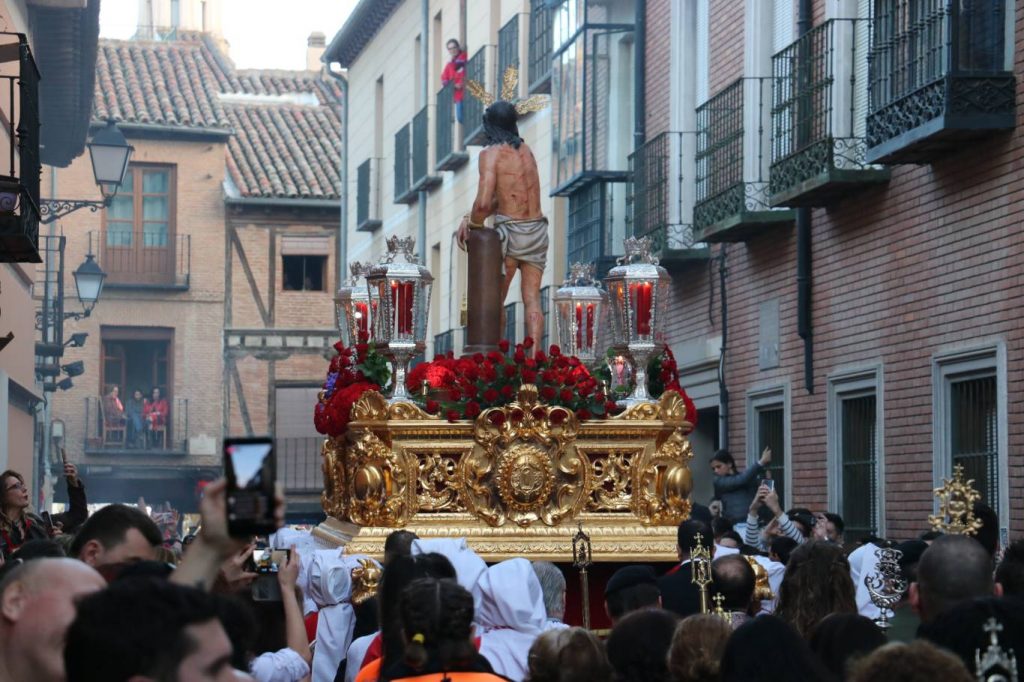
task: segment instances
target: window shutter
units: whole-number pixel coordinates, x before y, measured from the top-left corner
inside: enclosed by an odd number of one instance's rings
[[[857,19],[854,23],[854,41],[853,122],[853,137],[862,138],[866,135],[866,118],[868,111],[869,86],[868,53],[870,48],[872,0],[858,0],[857,11]]]
[[[696,55],[695,64],[696,73],[695,86],[695,99],[698,106],[704,103],[709,97],[709,0],[696,0],[696,42],[695,51]]]
[[[329,237],[306,236],[286,236],[282,236],[281,245],[281,255],[321,255],[328,256],[331,252],[331,243]]]
[[[795,23],[794,0],[774,0],[773,6],[774,12],[773,22],[772,53],[775,54],[791,44],[794,40]]]

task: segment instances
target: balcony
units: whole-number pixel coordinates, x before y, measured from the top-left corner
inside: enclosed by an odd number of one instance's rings
[[[795,218],[795,211],[787,209],[773,209],[769,202],[768,179],[771,78],[740,78],[697,108],[696,173],[696,200],[693,219],[695,240],[710,242],[739,242],[755,237],[770,228],[791,223]]]
[[[486,139],[483,129],[483,114],[484,108],[482,102],[467,94],[463,102],[463,122],[465,138],[464,142],[466,146],[473,145],[483,145]],[[473,80],[484,86],[488,91],[492,91],[493,85],[487,78],[486,60],[487,46],[480,48],[473,56],[468,59],[466,67],[466,80]]]
[[[0,175],[0,262],[41,262],[38,243],[40,212],[40,159],[39,74],[25,35],[7,33],[6,39],[16,35],[17,42],[0,43],[0,64],[16,62],[17,67],[5,67],[19,75],[0,75],[0,121],[6,129],[0,152],[7,163],[2,165],[7,174]]]
[[[89,231],[89,244],[90,252],[98,255],[99,264],[107,274],[106,288],[132,289],[187,290],[190,284],[190,266],[191,260],[190,235],[169,235],[164,232],[128,231],[114,231],[109,229],[105,232]]]
[[[436,119],[435,123],[436,157],[435,169],[439,171],[454,171],[468,163],[469,155],[461,147],[459,136],[459,126],[455,118],[454,83],[450,82],[437,93],[436,100]],[[465,99],[470,99],[467,94]]]
[[[434,356],[443,356],[454,350],[454,330],[450,330],[434,336]]]
[[[188,442],[191,435],[189,429],[189,400],[182,398],[168,399],[170,410],[164,426],[138,434],[128,420],[104,413],[102,397],[86,397],[85,402],[85,430],[84,449],[86,455],[142,456],[151,455],[182,456],[188,454]]]
[[[428,109],[425,105],[414,117],[412,123],[412,167],[413,179],[412,190],[417,192],[424,191],[429,191],[439,186],[443,179],[439,176],[430,174],[429,153],[429,124]]]
[[[518,13],[499,29],[498,34],[497,78],[501,81],[508,67],[515,67],[518,72],[520,65],[519,20]]]
[[[528,67],[528,82],[530,94],[550,93],[551,79],[552,27],[552,11],[548,8],[548,0],[530,0]]]
[[[323,475],[321,463],[321,447],[324,441],[324,437],[281,437],[275,439],[278,464],[278,476],[284,486],[286,495],[315,493],[318,498],[323,489]]]
[[[627,197],[628,219],[633,236],[646,236],[651,238],[653,251],[664,265],[706,260],[709,249],[694,240],[692,221],[693,200],[691,183],[685,182],[684,159],[688,157],[692,168],[695,133],[665,132],[654,137],[630,156],[630,180]]]
[[[928,163],[959,146],[963,141],[1015,127],[1016,82],[1006,54],[1006,4],[1001,0],[975,0],[912,2],[905,0],[878,0],[868,64],[870,85],[866,161],[888,163]]]
[[[866,143],[864,123],[867,99],[867,78],[868,20],[830,20],[814,28],[773,57],[772,151],[769,184],[769,203],[773,206],[827,206],[859,187],[889,181],[889,169],[865,162]]]
[[[413,204],[417,199],[417,191],[412,188],[412,182],[413,174],[412,165],[411,134],[410,125],[406,124],[395,133],[394,204]]]
[[[356,216],[356,231],[373,232],[383,226],[380,217],[380,160],[375,158],[367,158],[357,169]]]

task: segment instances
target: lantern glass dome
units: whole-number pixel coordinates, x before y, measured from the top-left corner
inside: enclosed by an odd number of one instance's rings
[[[369,343],[372,326],[372,309],[370,303],[370,292],[364,276],[371,268],[371,264],[355,262],[350,264],[350,276],[338,290],[335,299],[339,329],[343,342],[347,347],[358,343]]]
[[[603,320],[607,306],[607,295],[599,281],[595,280],[595,264],[576,263],[571,266],[569,276],[555,294],[554,301],[556,312],[556,326],[558,342],[562,352],[576,357],[586,362],[591,362],[596,359],[603,328]]]
[[[118,190],[123,182],[133,150],[113,120],[111,119],[104,128],[97,132],[87,146],[89,150],[95,181],[100,186],[103,197],[112,197]]]

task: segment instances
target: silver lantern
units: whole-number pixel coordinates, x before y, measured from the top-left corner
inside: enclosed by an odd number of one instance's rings
[[[335,297],[339,328],[343,343],[350,347],[358,343],[368,343],[372,328],[372,311],[369,292],[364,277],[372,267],[371,263],[352,262],[349,267],[351,275],[338,290]]]
[[[412,402],[406,387],[407,368],[411,359],[424,351],[431,289],[433,279],[429,271],[419,263],[414,252],[415,240],[410,237],[392,237],[387,240],[387,252],[366,275],[372,313],[372,331],[371,338],[377,349],[391,361],[393,378],[391,402]]]
[[[574,356],[585,362],[593,362],[597,357],[596,352],[602,327],[601,323],[608,299],[607,294],[599,281],[595,279],[595,264],[574,263],[570,268],[570,272],[566,280],[553,296],[556,310],[556,335],[562,352],[568,355]]]
[[[634,366],[635,385],[633,393],[618,404],[627,407],[638,403],[651,402],[647,384],[647,366],[650,359],[658,350],[656,336],[666,317],[671,278],[650,251],[649,237],[631,238],[624,240],[625,254],[617,260],[618,264],[610,270],[605,279],[609,297],[615,349],[626,351]]]

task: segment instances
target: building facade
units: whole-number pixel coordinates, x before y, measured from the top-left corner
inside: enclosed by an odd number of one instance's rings
[[[649,0],[647,4],[646,140],[633,157],[632,231],[686,237],[662,257],[674,275],[673,317],[668,333],[684,371],[683,383],[697,401],[707,438],[749,463],[768,445],[776,455],[771,468],[785,505],[840,512],[853,538],[871,533],[904,539],[925,530],[935,503],[932,492],[961,463],[1010,536],[1020,535],[1024,468],[1018,449],[1021,430],[1021,314],[1016,284],[1024,266],[1015,200],[1022,188],[1015,169],[1022,147],[1016,84],[1021,72],[1019,3],[992,0],[962,3],[908,3],[891,0],[747,0]],[[697,500],[705,503],[711,487],[698,479]]]
[[[145,3],[136,37],[127,41],[100,40],[93,123],[114,119],[135,149],[126,179],[110,206],[95,213],[77,212],[57,223],[66,236],[65,261],[75,264],[90,252],[108,275],[101,300],[88,318],[67,323],[65,334],[87,332],[85,346],[66,349],[64,362],[82,360],[85,370],[70,390],[54,395],[53,415],[63,423],[63,445],[90,484],[90,499],[98,502],[133,501],[138,495],[188,511],[195,509],[197,486],[221,474],[221,440],[228,435],[270,434],[278,439],[280,476],[294,501],[293,518],[313,512],[321,477],[311,413],[311,389],[322,381],[324,361],[337,334],[332,295],[337,283],[336,239],[339,217],[340,85],[322,70],[296,72],[239,70],[231,63],[219,32],[220,2],[193,3],[197,8],[178,7],[178,24],[151,26],[145,17],[174,17],[175,2]],[[148,433],[138,434],[130,416],[120,418],[111,390],[127,413],[136,390],[148,400],[157,389],[167,408]],[[89,163],[81,158],[66,169],[50,170],[44,179],[64,195],[77,196],[95,192]],[[301,399],[305,414],[294,408]]]

